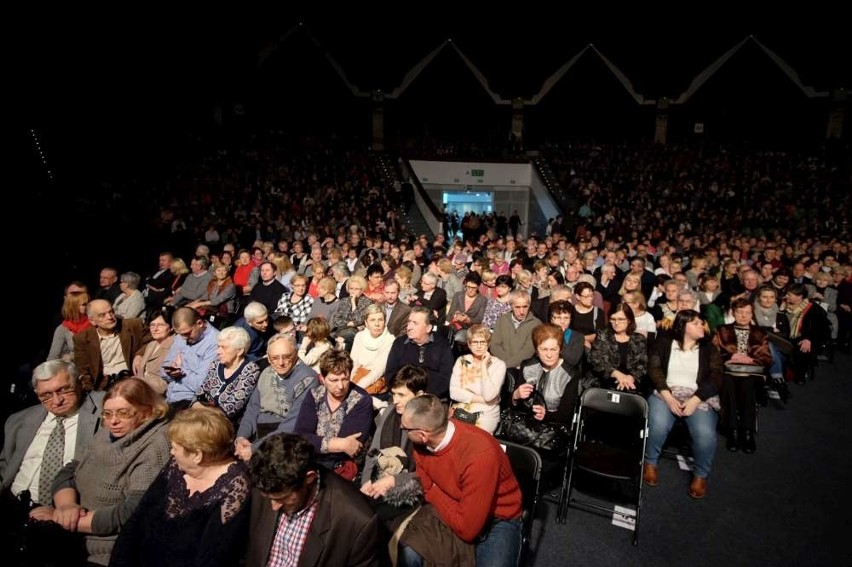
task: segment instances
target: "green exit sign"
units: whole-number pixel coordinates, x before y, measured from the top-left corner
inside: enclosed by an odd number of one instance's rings
[[[484,177],[484,170],[482,169],[473,169],[470,171],[470,175],[474,177]]]

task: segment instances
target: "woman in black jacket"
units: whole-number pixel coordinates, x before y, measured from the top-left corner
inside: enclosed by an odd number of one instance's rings
[[[660,337],[656,343],[656,348],[650,357],[649,373],[655,390],[648,400],[649,410],[649,435],[645,452],[644,479],[647,485],[656,486],[658,477],[657,465],[664,443],[675,421],[681,418],[685,420],[691,435],[694,461],[693,478],[688,492],[691,497],[698,499],[706,495],[706,479],[711,469],[716,447],[716,430],[719,401],[718,393],[723,371],[720,353],[706,338],[705,322],[697,311],[689,309],[677,312],[671,332]]]

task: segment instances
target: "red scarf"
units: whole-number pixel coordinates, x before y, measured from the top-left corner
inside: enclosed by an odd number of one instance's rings
[[[75,335],[80,332],[85,330],[91,326],[89,319],[84,318],[79,321],[65,320],[62,321],[62,325],[71,331]]]

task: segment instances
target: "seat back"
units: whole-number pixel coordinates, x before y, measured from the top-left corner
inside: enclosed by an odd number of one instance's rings
[[[508,457],[522,494],[522,503],[523,543],[522,556],[520,564],[524,564],[524,558],[528,552],[528,546],[531,535],[533,522],[535,518],[539,495],[542,466],[542,460],[538,452],[532,448],[507,441],[499,440]]]
[[[621,392],[599,388],[590,388],[583,392],[580,402],[580,412],[584,409],[593,409],[600,412],[615,414],[627,417],[634,417],[644,419],[648,418],[648,403],[643,397],[636,394]]]

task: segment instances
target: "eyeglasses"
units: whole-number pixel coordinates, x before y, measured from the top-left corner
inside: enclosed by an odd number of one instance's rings
[[[57,390],[48,392],[44,392],[36,395],[37,397],[42,403],[50,401],[55,398],[64,398],[64,397],[76,394],[76,388],[73,386],[66,386]]]
[[[116,410],[104,410],[101,414],[101,418],[107,421],[116,418],[123,421],[124,420],[130,419],[136,416],[138,412],[134,409],[123,408]]]
[[[477,286],[465,286],[465,289],[470,290],[477,290],[480,288]]]
[[[594,295],[592,294],[581,294],[577,296],[582,299],[590,299],[594,297]]]
[[[484,340],[470,340],[472,341],[468,341],[468,345],[473,346],[484,346],[488,345],[488,341]]]
[[[275,355],[268,355],[267,357],[269,361],[276,362],[283,362],[292,359],[295,355],[295,353],[291,354]]]

